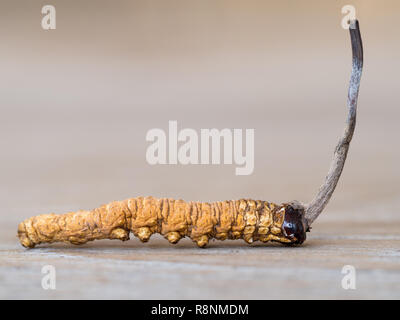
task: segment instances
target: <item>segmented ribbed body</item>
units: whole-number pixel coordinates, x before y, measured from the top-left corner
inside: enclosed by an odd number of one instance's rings
[[[193,202],[186,202],[182,200],[164,199],[158,199],[151,197],[139,197],[120,201],[115,201],[90,211],[78,211],[59,215],[53,214],[45,214],[30,218],[19,224],[18,235],[23,246],[32,247],[39,243],[68,242],[74,244],[81,244],[98,239],[113,239],[128,240],[130,231],[143,242],[148,241],[153,233],[160,233],[171,243],[176,243],[184,236],[190,237],[200,247],[206,246],[209,240],[214,238],[219,240],[232,239],[243,239],[249,243],[258,240],[265,242],[272,240],[284,243],[294,243],[296,239],[286,237],[282,226],[285,218],[286,205],[278,205],[264,201],[248,200],[244,199],[209,203]]]

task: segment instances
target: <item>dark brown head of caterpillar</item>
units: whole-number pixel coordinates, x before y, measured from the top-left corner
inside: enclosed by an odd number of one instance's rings
[[[306,239],[306,226],[304,216],[304,208],[297,208],[292,205],[287,205],[285,209],[285,214],[284,221],[282,227],[285,236],[289,239],[295,240],[291,243],[296,244],[302,244]]]

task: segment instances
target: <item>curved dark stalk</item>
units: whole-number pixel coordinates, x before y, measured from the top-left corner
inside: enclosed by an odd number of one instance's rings
[[[329,201],[335,189],[343,169],[352,137],[355,129],[356,121],[357,102],[362,71],[363,63],[363,49],[358,20],[355,20],[350,22],[350,33],[352,48],[352,71],[349,85],[347,105],[348,105],[348,115],[344,132],[336,147],[329,171],[324,183],[320,188],[318,193],[314,199],[305,207],[305,215],[308,227],[311,225],[323,210]]]

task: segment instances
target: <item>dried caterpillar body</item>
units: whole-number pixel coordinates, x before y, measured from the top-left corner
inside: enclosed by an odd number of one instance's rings
[[[113,202],[90,211],[78,211],[59,215],[53,214],[45,214],[30,218],[21,223],[18,228],[18,235],[22,245],[31,248],[40,243],[67,242],[74,244],[81,244],[98,239],[118,239],[123,241],[128,240],[130,231],[143,242],[147,242],[153,233],[160,233],[171,243],[176,243],[182,238],[188,236],[200,247],[205,247],[210,239],[243,239],[249,243],[259,240],[263,242],[274,241],[289,244],[301,244],[305,239],[305,228],[304,211],[302,207],[291,204],[278,205],[264,201],[247,200],[243,199],[210,203],[186,202],[182,200],[164,199],[158,199],[151,197],[140,197]]]

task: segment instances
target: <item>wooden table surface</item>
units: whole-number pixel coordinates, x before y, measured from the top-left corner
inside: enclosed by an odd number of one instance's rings
[[[323,299],[360,299],[400,299],[400,222],[364,221],[360,216],[358,221],[352,223],[330,219],[316,224],[305,244],[300,247],[285,247],[279,244],[258,244],[248,245],[241,241],[211,242],[207,249],[199,249],[187,238],[176,245],[171,245],[162,237],[155,237],[146,245],[135,239],[123,243],[118,241],[99,241],[78,247],[63,244],[42,246],[29,250],[22,248],[15,237],[1,235],[0,264],[1,298],[48,298],[57,299],[68,298],[89,299],[93,298],[148,299],[278,299],[282,298]],[[42,277],[41,268],[46,265],[53,265],[56,270],[56,290],[44,290],[41,285]],[[344,276],[341,272],[344,265],[353,265],[356,271],[356,289],[343,289],[341,283]],[[15,225],[7,225],[11,229],[15,229]]]

